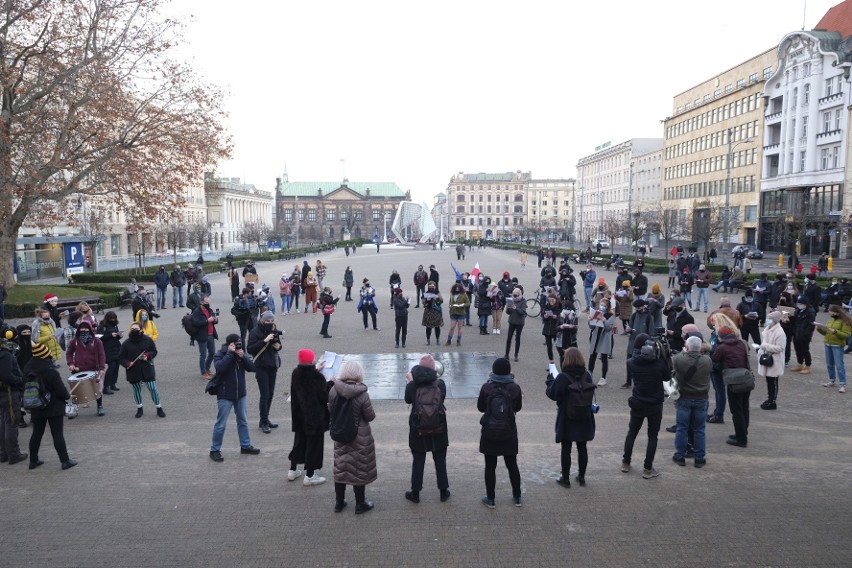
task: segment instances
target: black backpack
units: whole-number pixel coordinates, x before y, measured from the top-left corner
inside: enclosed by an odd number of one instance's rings
[[[357,437],[358,428],[354,416],[352,408],[352,400],[339,395],[337,395],[330,417],[330,436],[333,441],[345,444],[352,442]]]
[[[192,312],[185,314],[181,319],[181,324],[184,330],[191,338],[195,337],[197,331],[197,327],[193,324],[192,319]]]
[[[23,409],[29,411],[46,409],[51,400],[51,393],[46,390],[40,374],[34,372],[30,372],[25,379],[22,405]]]
[[[413,406],[413,412],[415,424],[415,430],[419,436],[430,436],[444,433],[446,431],[444,421],[441,416],[445,416],[445,409],[441,399],[442,397],[440,388],[436,382],[430,385],[418,387],[415,394],[415,398]]]
[[[502,441],[510,439],[514,436],[515,430],[515,414],[506,387],[499,387],[495,386],[487,399],[485,412],[480,422],[483,428],[482,433],[486,439],[497,441]]]
[[[565,405],[566,419],[573,421],[584,421],[589,419],[592,415],[592,404],[594,400],[594,392],[597,387],[594,384],[583,381],[578,383],[571,383],[568,387],[568,397]]]

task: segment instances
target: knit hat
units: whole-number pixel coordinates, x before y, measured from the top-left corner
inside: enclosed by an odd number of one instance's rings
[[[671,302],[671,307],[674,308],[684,305],[685,301],[684,301],[683,297],[678,296],[678,297],[673,298]]]
[[[262,314],[259,318],[261,322],[275,321],[275,316],[272,312],[268,311]]]
[[[768,319],[772,321],[774,322],[772,323],[778,324],[782,319],[784,315],[782,312],[778,311],[774,311],[769,313],[766,317]]]
[[[46,303],[54,301],[58,301],[58,297],[55,294],[49,293],[43,297],[43,301]]]
[[[40,358],[47,359],[51,357],[50,351],[45,344],[38,344],[34,343],[32,346],[32,356]]]
[[[499,358],[494,361],[492,366],[492,370],[493,374],[498,375],[509,375],[511,372],[511,365],[508,359],[504,358]]]
[[[313,364],[315,358],[314,351],[307,349],[303,349],[298,351],[298,363],[308,365]]]
[[[809,303],[807,297],[803,295],[799,295],[796,299],[796,303],[799,303],[807,305]]]
[[[518,298],[522,297],[522,291],[519,289],[521,288],[516,288],[512,291],[512,295],[514,298]]]
[[[639,308],[643,307],[647,305],[646,301],[642,299],[637,299],[632,303],[633,307],[638,308]]]
[[[735,330],[729,326],[723,326],[718,329],[717,333],[720,338],[736,337]]]
[[[661,288],[659,284],[660,283],[654,283],[651,288],[652,294],[657,295],[661,293]]]
[[[598,284],[605,284],[605,278],[602,277],[598,279]]]
[[[625,287],[630,287],[631,285],[631,281],[629,280],[624,280],[622,286]]]
[[[649,335],[644,333],[640,333],[636,338],[633,345],[634,349],[641,349],[645,344],[645,343],[651,339]]]
[[[362,282],[363,284],[367,284],[369,281],[369,279],[368,278],[364,278]]]
[[[435,360],[433,358],[430,354],[426,354],[420,359],[419,364],[421,367],[425,367],[430,369],[435,370],[436,368]]]
[[[225,340],[225,345],[236,343],[241,341],[241,339],[240,335],[231,333],[233,334],[228,334]]]

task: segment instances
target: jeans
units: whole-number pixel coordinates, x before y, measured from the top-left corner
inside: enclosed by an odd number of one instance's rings
[[[692,428],[694,434],[693,443],[694,454],[696,460],[704,460],[706,455],[706,440],[705,433],[707,412],[709,404],[707,399],[688,399],[680,398],[675,402],[677,428],[674,442],[676,455],[682,457],[686,454],[688,429]]]
[[[156,305],[158,309],[164,309],[166,302],[166,296],[167,288],[156,287]]]
[[[696,306],[696,310],[699,309],[703,298],[704,304],[704,310],[708,312],[708,288],[698,288],[697,298],[695,306]]]
[[[736,440],[741,443],[747,443],[748,439],[749,415],[749,402],[750,392],[740,393],[733,393],[728,386],[727,395],[735,431]]]
[[[710,375],[715,393],[715,406],[713,414],[717,420],[723,419],[727,402],[726,387],[725,387],[721,370],[713,370]]]
[[[482,328],[487,328],[488,324],[488,317],[490,317],[486,314],[487,315],[479,315],[479,327]]]
[[[653,462],[656,451],[658,434],[662,420],[662,407],[658,412],[645,416],[644,412],[641,413],[631,410],[628,434],[625,440],[623,459],[624,462],[629,464],[631,460],[634,443],[644,421],[647,417],[647,428],[648,442],[644,464],[644,469],[650,470],[653,466]]]
[[[593,288],[591,287],[584,287],[584,293],[586,304],[587,309],[591,309],[592,305],[592,296]]]
[[[328,335],[328,328],[330,321],[330,314],[323,314],[323,322],[321,328],[320,335],[324,335],[322,336]]]
[[[517,462],[517,455],[503,455],[504,462],[508,470],[513,497],[521,497],[521,482],[519,470]],[[498,456],[485,454],[485,474],[486,494],[489,498],[494,499],[496,486],[496,469]]]
[[[373,328],[377,330],[376,312],[370,307],[363,307],[362,310],[362,315],[364,328],[367,329],[368,327],[368,314],[371,319]]]
[[[693,309],[692,300],[692,292],[690,291],[684,291],[686,292],[681,292],[681,295],[686,303],[687,303],[689,309],[691,310]]]
[[[426,457],[426,453],[412,452],[413,460],[411,478],[411,490],[418,492],[422,490],[424,469]],[[446,450],[439,452],[432,452],[433,461],[435,466],[437,485],[440,490],[444,490],[449,488],[446,461]]]
[[[215,347],[215,338],[212,336],[207,336],[206,340],[199,341],[197,342],[199,353],[199,358],[200,372],[203,374],[209,372],[211,364],[212,364],[216,348]]]
[[[236,401],[221,399],[217,400],[218,406],[218,411],[217,420],[214,426],[210,452],[220,451],[222,444],[228,417],[232,408],[236,416],[238,435],[241,448],[246,448],[252,446],[249,433],[246,413],[247,409],[247,397],[243,397]]]
[[[835,382],[835,377],[839,378],[840,385],[846,385],[846,377],[844,359],[844,350],[843,346],[833,346],[825,344],[825,356],[828,373],[829,382]]]
[[[179,286],[177,287],[173,287],[173,308],[180,306],[180,307],[184,307],[183,286]]]
[[[281,295],[281,313],[290,313],[292,306],[292,295]]]
[[[259,407],[260,423],[264,424],[269,422],[269,413],[273,399],[276,381],[276,369],[256,366],[255,375],[259,391]]]

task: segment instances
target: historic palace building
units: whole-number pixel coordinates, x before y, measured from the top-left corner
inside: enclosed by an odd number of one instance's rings
[[[206,218],[210,230],[208,242],[212,250],[225,250],[240,247],[244,244],[239,237],[246,223],[259,222],[272,229],[272,216],[274,200],[271,192],[257,189],[254,185],[241,183],[240,178],[218,178],[212,173],[206,173],[204,183],[207,208]]]
[[[459,239],[496,239],[523,234],[526,229],[526,205],[531,173],[517,171],[505,173],[487,173],[467,174],[460,172],[451,178],[446,194],[449,211],[449,237]]]

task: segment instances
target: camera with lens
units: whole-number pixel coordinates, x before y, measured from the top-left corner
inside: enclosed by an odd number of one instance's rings
[[[220,314],[220,310],[218,307],[215,311],[215,315],[218,317]]]
[[[238,341],[234,343],[234,346],[235,350],[242,350],[243,348],[243,343],[240,341]]]
[[[581,279],[585,279],[587,272],[586,270],[581,270],[579,274],[581,278]]]
[[[280,339],[284,332],[284,330],[275,329],[270,332],[271,333],[275,336],[273,340],[280,340]]]

